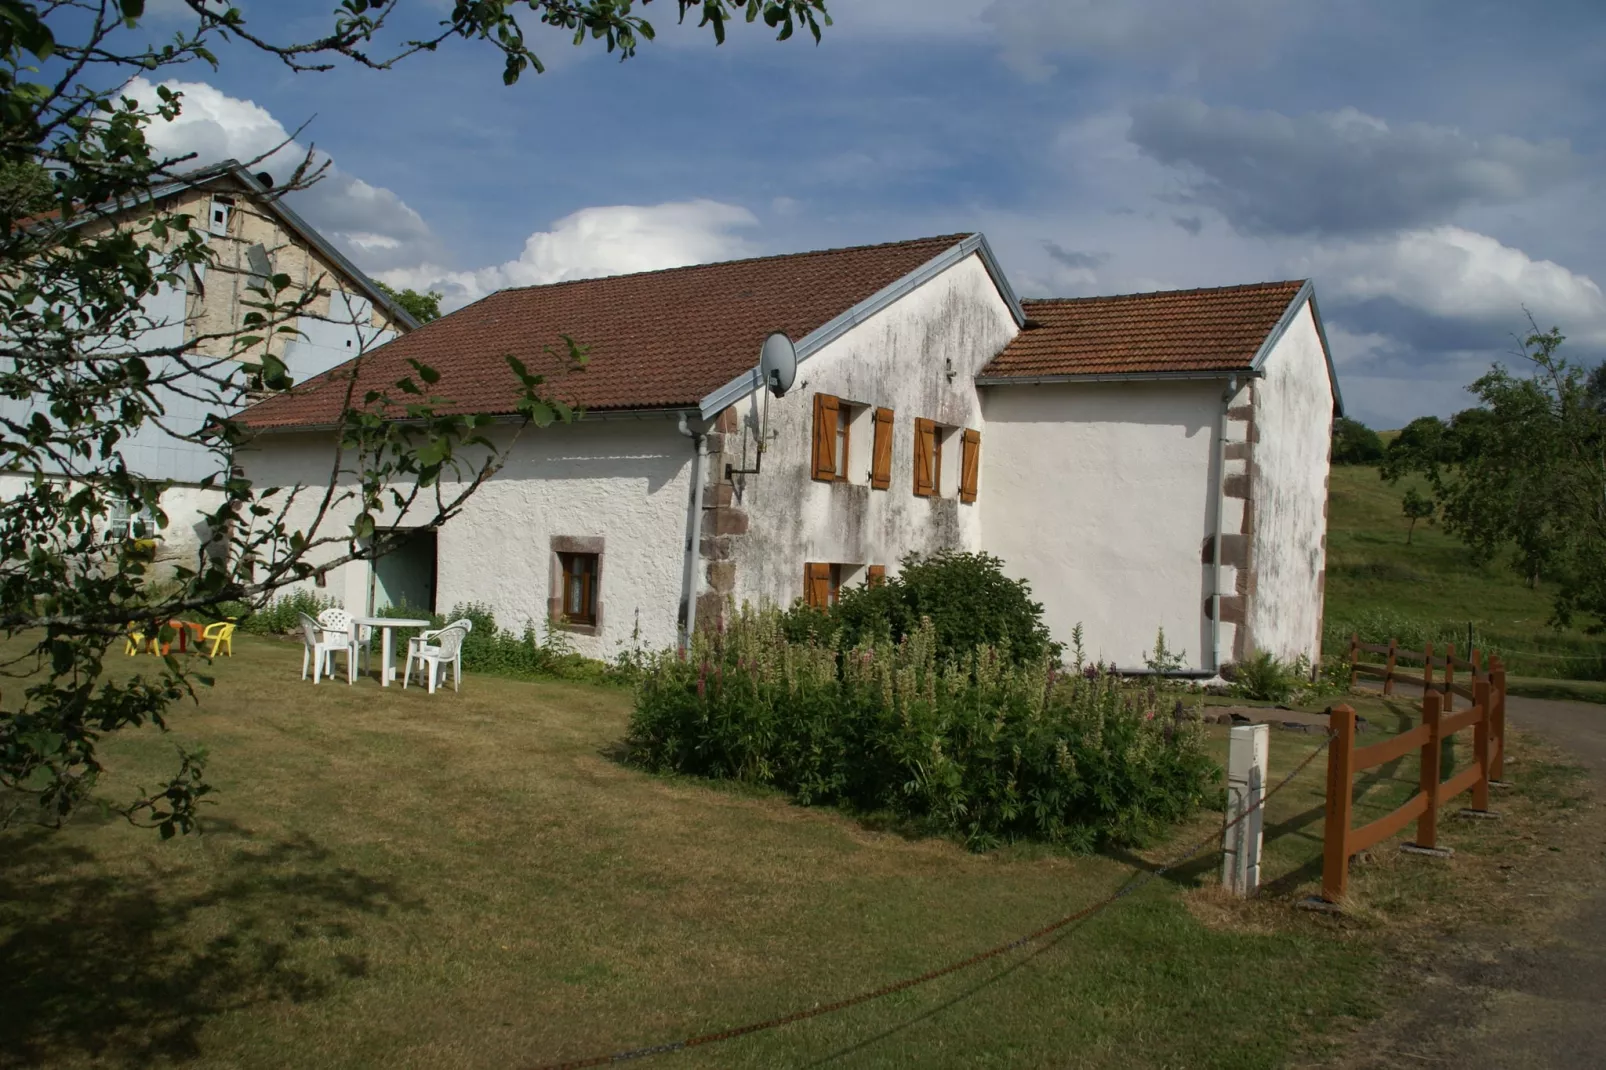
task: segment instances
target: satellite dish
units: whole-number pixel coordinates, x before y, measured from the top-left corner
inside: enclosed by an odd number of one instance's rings
[[[786,334],[774,331],[765,339],[761,351],[759,366],[762,380],[767,388],[777,397],[782,397],[795,381],[797,358],[793,344]]]

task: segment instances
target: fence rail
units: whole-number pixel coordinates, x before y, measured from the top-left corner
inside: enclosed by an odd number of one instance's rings
[[[1485,659],[1479,648],[1472,647],[1470,661],[1455,657],[1455,644],[1448,644],[1443,655],[1435,655],[1433,643],[1426,643],[1421,651],[1402,647],[1393,638],[1387,645],[1361,643],[1357,634],[1352,633],[1350,645],[1350,687],[1356,687],[1361,676],[1382,680],[1384,696],[1394,696],[1396,683],[1422,686],[1424,698],[1436,689],[1443,697],[1446,712],[1452,712],[1456,695],[1475,702],[1475,685],[1479,679],[1485,677],[1494,658]],[[1399,667],[1402,660],[1422,663],[1422,675],[1402,673]],[[1454,679],[1457,669],[1470,673],[1473,686],[1457,684]],[[1380,655],[1387,659],[1382,665],[1361,661],[1364,654]],[[1443,669],[1442,677],[1435,680],[1435,670]]]
[[[1471,790],[1471,810],[1488,813],[1490,783],[1501,780],[1505,747],[1506,672],[1499,658],[1490,658],[1486,673],[1475,650],[1470,662],[1456,662],[1452,647],[1443,662],[1447,674],[1440,691],[1432,682],[1432,646],[1423,653],[1425,664],[1422,722],[1410,730],[1366,747],[1355,747],[1356,715],[1346,704],[1328,710],[1332,739],[1329,754],[1323,864],[1322,899],[1337,904],[1347,892],[1350,858],[1416,823],[1415,848],[1437,852],[1438,813],[1448,802]],[[1414,751],[1420,754],[1419,790],[1397,809],[1359,828],[1352,827],[1356,775],[1408,756]],[[1445,781],[1442,777],[1441,759],[1443,742],[1468,729],[1473,729],[1474,763]],[[1361,673],[1382,676],[1389,694],[1398,655],[1402,653],[1394,643],[1381,649],[1390,659],[1382,673],[1357,661],[1360,652],[1379,652],[1379,648],[1352,641],[1352,681]],[[1452,672],[1460,664],[1474,674],[1471,689],[1453,685]],[[1452,714],[1449,709],[1455,694],[1466,695],[1473,702],[1469,708]]]

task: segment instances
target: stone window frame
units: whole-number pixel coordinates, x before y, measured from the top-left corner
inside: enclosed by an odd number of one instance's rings
[[[548,618],[551,627],[572,633],[593,636],[600,635],[604,624],[604,604],[603,593],[605,562],[604,537],[552,536],[550,540],[550,552]],[[597,560],[594,595],[594,623],[567,622],[563,617],[563,600],[564,580],[561,554],[593,554]]]

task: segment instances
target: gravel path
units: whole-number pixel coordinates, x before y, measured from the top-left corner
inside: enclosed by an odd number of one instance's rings
[[[1558,917],[1545,940],[1515,943],[1510,934],[1486,933],[1449,949],[1425,971],[1407,1008],[1401,1008],[1338,1063],[1346,1067],[1442,1066],[1463,1070],[1526,1070],[1530,1068],[1606,1068],[1606,884],[1597,880],[1591,893]],[[1606,798],[1606,705],[1508,697],[1508,722],[1545,739],[1591,769],[1601,798]],[[1579,828],[1580,841],[1571,845],[1580,873],[1605,873],[1606,844],[1598,821]]]

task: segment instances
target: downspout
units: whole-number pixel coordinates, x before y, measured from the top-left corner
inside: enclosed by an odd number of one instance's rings
[[[1230,407],[1238,389],[1237,375],[1229,376],[1218,420],[1216,460],[1217,477],[1214,514],[1214,532],[1212,540],[1211,617],[1211,648],[1212,652],[1211,671],[1218,675],[1222,667],[1221,648],[1221,619],[1222,541],[1224,533],[1226,454]]]
[[[700,556],[700,543],[703,490],[707,456],[706,434],[691,427],[687,414],[683,412],[679,417],[678,431],[694,441],[694,466],[692,474],[692,494],[687,526],[686,552],[683,576],[683,589],[686,607],[685,618],[680,640],[681,651],[689,650],[690,640],[695,631],[698,590],[697,563]]]

